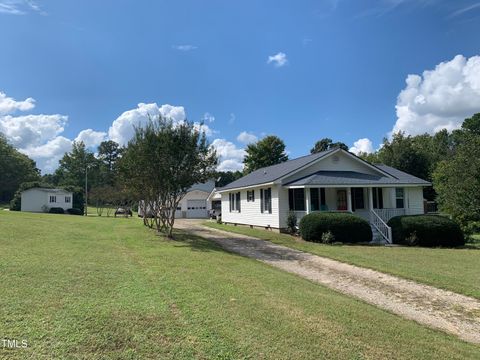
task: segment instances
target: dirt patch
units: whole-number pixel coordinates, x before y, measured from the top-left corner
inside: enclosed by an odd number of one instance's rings
[[[225,249],[266,263],[336,290],[347,295],[352,296],[406,318],[455,335],[464,340],[470,342],[480,344],[480,301],[466,296],[400,278],[377,271],[348,264],[274,244],[270,242],[246,236],[209,228],[202,226],[199,221],[191,221],[181,220],[177,222],[176,227],[186,230],[194,234],[214,241]]]

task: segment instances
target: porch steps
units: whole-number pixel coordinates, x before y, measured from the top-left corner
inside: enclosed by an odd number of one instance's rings
[[[386,244],[387,242],[383,237],[379,231],[374,226],[370,224],[372,231],[372,241],[369,243],[374,244]]]

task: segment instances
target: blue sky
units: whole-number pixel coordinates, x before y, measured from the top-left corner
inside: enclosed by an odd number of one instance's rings
[[[126,125],[140,122],[145,109],[183,116],[181,106],[190,121],[206,120],[210,136],[222,156],[222,169],[239,168],[245,142],[274,133],[284,140],[291,157],[305,155],[317,139],[328,137],[352,146],[359,139],[364,139],[354,150],[372,150],[393,130],[402,130],[412,134],[457,127],[465,116],[480,109],[480,53],[478,38],[478,23],[480,19],[480,0],[407,0],[241,1],[140,1],[0,0],[0,31],[2,35],[0,68],[0,128],[15,145],[34,158],[45,172],[53,171],[61,154],[70,147],[73,139],[83,139],[93,147],[103,138],[128,138]],[[123,125],[113,132],[108,130],[119,117]],[[158,109],[146,106],[143,110],[139,104],[158,104]],[[410,85],[405,85],[409,74],[418,74],[410,79]],[[162,108],[165,103],[174,107]]]

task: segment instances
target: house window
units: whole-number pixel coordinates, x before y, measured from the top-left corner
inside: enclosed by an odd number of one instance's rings
[[[312,211],[318,211],[322,210],[326,208],[325,189],[326,188],[311,188],[310,190],[311,210]]]
[[[383,193],[382,188],[372,188],[373,201],[373,205],[374,209],[383,209]]]
[[[263,213],[272,213],[272,205],[271,192],[271,188],[267,188],[269,189],[261,189],[260,192],[260,197],[261,203],[260,205],[262,214]]]
[[[56,203],[56,196],[54,196],[50,195],[49,198],[49,202],[52,203]]]
[[[402,188],[397,188],[395,189],[396,199],[396,208],[404,208],[404,189]]]
[[[364,195],[364,189],[362,188],[352,188],[352,210],[354,211],[358,209],[363,209],[365,208]]]
[[[65,203],[71,203],[71,197],[69,196],[65,196]]]
[[[305,191],[302,187],[302,189],[289,189],[289,207],[290,211],[305,211]]]
[[[237,211],[235,212],[239,212],[241,211],[240,204],[240,192],[236,192],[238,193],[229,193],[229,208],[230,212]]]
[[[247,189],[247,202],[253,202],[255,201],[255,197],[254,190],[248,191]]]

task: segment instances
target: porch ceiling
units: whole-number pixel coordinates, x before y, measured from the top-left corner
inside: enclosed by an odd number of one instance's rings
[[[406,179],[389,178],[387,177],[361,173],[352,171],[320,171],[284,185],[287,186],[311,186],[334,185],[392,185],[420,185],[424,186],[430,184],[424,180],[419,181],[406,181]],[[421,180],[416,178],[414,179]]]

